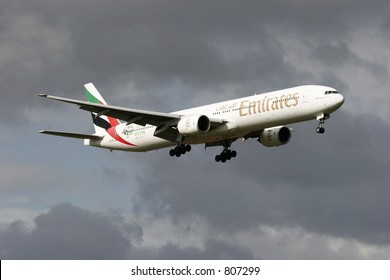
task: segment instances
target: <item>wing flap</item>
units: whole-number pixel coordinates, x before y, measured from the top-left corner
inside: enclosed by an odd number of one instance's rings
[[[103,136],[87,134],[77,133],[67,132],[57,131],[41,130],[43,131],[39,131],[39,133],[50,135],[65,137],[71,138],[82,139],[98,140],[103,139]]]

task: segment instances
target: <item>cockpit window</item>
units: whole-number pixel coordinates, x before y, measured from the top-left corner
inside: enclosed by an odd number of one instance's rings
[[[328,94],[336,94],[339,92],[337,91],[325,91],[326,96]]]

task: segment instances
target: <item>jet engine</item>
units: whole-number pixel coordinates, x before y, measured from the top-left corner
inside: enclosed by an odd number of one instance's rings
[[[180,134],[187,136],[208,132],[210,128],[210,121],[208,117],[204,115],[191,115],[187,116],[182,116],[177,126],[177,128]]]
[[[265,146],[268,147],[280,146],[288,143],[291,137],[291,130],[287,127],[281,126],[277,126],[279,127],[275,127],[264,129],[260,135],[258,139],[259,142]]]

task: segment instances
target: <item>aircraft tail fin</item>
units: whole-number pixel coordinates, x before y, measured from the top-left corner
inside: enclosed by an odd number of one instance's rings
[[[96,134],[101,135],[105,135],[107,132],[107,130],[120,124],[119,120],[115,118],[106,116],[104,115],[99,115],[95,113],[91,113],[94,126]],[[101,104],[107,105],[107,103],[101,95],[93,84],[94,83],[89,83],[84,85],[84,90],[88,101],[92,103]]]

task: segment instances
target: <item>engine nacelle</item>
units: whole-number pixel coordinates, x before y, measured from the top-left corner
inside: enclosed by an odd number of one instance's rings
[[[280,127],[275,127],[264,129],[260,135],[258,141],[265,146],[268,147],[280,146],[288,143],[291,137],[291,132],[289,128],[288,127],[278,126]]]
[[[208,132],[210,128],[210,121],[208,117],[204,115],[191,115],[189,116],[183,116],[180,120],[177,126],[179,133],[185,136],[194,135],[202,133]]]

